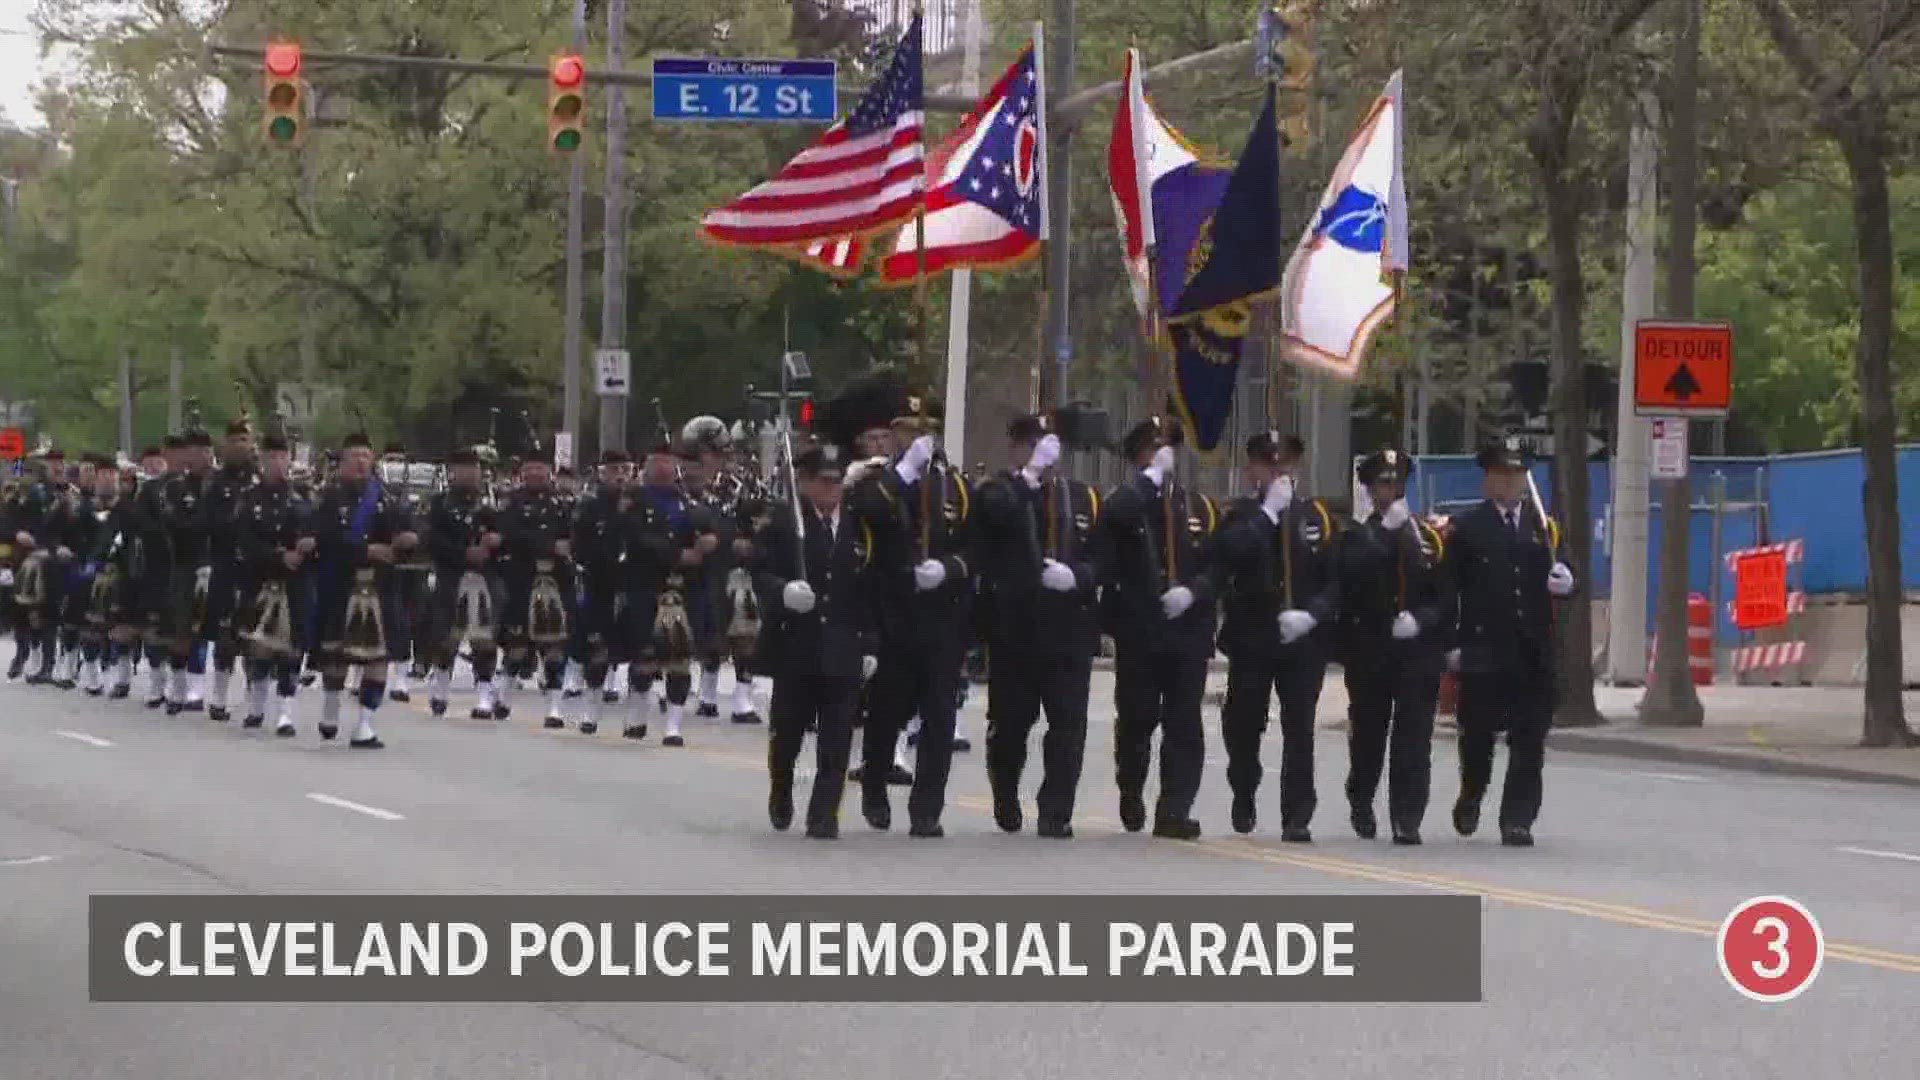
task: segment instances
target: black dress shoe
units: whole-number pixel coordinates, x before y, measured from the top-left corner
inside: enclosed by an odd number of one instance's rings
[[[1156,837],[1189,841],[1198,840],[1202,834],[1201,826],[1197,821],[1189,818],[1180,819],[1159,819],[1155,823],[1151,834]]]
[[[685,746],[685,739],[679,734],[669,734],[662,739],[662,746],[676,748]]]
[[[888,831],[891,826],[891,811],[890,804],[883,802],[863,802],[862,811],[863,817],[869,826],[876,831]]]
[[[554,730],[563,729],[566,725],[563,718],[556,716],[547,716],[543,722],[543,727],[548,730]]]
[[[492,711],[492,718],[497,721],[504,721],[509,719],[512,711],[510,706],[505,704],[496,704]]]
[[[107,696],[111,700],[124,700],[131,696],[131,688],[127,685],[116,685],[109,691]]]
[[[351,740],[349,744],[351,749],[364,750],[375,750],[384,748],[385,744],[376,736],[365,739],[359,739]]]
[[[486,708],[474,707],[469,714],[470,718],[476,720],[491,720],[495,717],[492,709]]]
[[[1253,796],[1237,794],[1233,796],[1231,811],[1231,823],[1235,832],[1243,835],[1253,832],[1257,822],[1256,804]]]
[[[429,704],[430,713],[435,717],[444,717],[448,708],[448,703],[444,700],[430,699]]]
[[[243,729],[257,729],[263,726],[264,722],[264,716],[257,714],[251,714],[243,718],[242,725]]]
[[[1392,842],[1397,845],[1404,846],[1418,846],[1422,844],[1422,838],[1417,827],[1405,824],[1395,824],[1392,830]]]
[[[732,723],[740,725],[755,725],[760,724],[762,720],[758,713],[752,710],[745,712],[739,712],[732,714],[731,719]]]
[[[921,838],[941,838],[945,836],[944,830],[939,821],[927,819],[913,821],[910,825],[909,833],[911,837]]]
[[[184,707],[181,703],[173,702],[167,702],[165,705],[165,711],[168,716],[178,716]]]
[[[1480,805],[1478,801],[1463,798],[1455,804],[1452,813],[1453,825],[1457,833],[1464,837],[1471,837],[1477,831],[1480,819]]]
[[[318,726],[318,734],[323,741],[331,741],[337,737],[338,731],[337,726],[333,725],[322,724]]]
[[[1006,795],[996,794],[993,798],[993,814],[995,822],[1006,833],[1018,833],[1022,828],[1024,823],[1022,807],[1017,795]]]
[[[144,704],[147,709],[159,709],[170,704],[162,697],[153,697],[145,700]]]
[[[699,704],[696,710],[696,716],[703,718],[717,718],[719,715],[719,709],[717,704],[703,703]]]
[[[579,733],[583,735],[596,735],[599,726],[597,722],[590,720],[582,720],[578,726]]]
[[[205,711],[207,707],[204,701],[190,701],[180,704],[181,711],[197,713]]]
[[[283,738],[291,738],[297,735],[297,728],[289,725],[284,727],[276,727],[275,732],[275,736]]]
[[[404,704],[410,702],[410,692],[403,690],[395,689],[389,691],[388,696],[391,701]]]
[[[1502,845],[1513,847],[1529,847],[1534,846],[1534,840],[1529,827],[1523,826],[1502,826],[1501,831]]]
[[[648,733],[648,728],[646,724],[628,725],[624,728],[622,734],[624,738],[632,740],[644,740]]]
[[[72,691],[77,685],[75,681],[70,679],[61,679],[56,681],[54,685],[59,689],[65,691]]]
[[[913,773],[904,767],[896,763],[890,767],[888,774],[888,786],[905,786],[910,787],[914,782]]]
[[[1304,844],[1312,842],[1311,832],[1308,826],[1299,824],[1283,825],[1281,832],[1281,841],[1288,843],[1297,843]]]
[[[830,820],[808,822],[805,834],[808,838],[824,840],[837,840],[840,834],[837,820]]]
[[[602,702],[606,705],[614,705],[620,703],[620,694],[616,691],[602,691]]]
[[[1378,829],[1375,811],[1371,806],[1352,806],[1351,811],[1351,823],[1356,836],[1365,840],[1372,840],[1376,838]]]
[[[1037,835],[1043,838],[1056,839],[1071,839],[1074,834],[1071,824],[1065,819],[1042,817],[1038,822],[1036,828]]]
[[[92,687],[84,691],[87,696],[98,698],[104,694],[104,689],[100,687]]]
[[[217,706],[208,707],[208,714],[210,719],[222,723],[227,722],[230,718],[230,714],[228,708]]]
[[[864,776],[864,764],[851,766],[847,773],[847,779],[849,783],[856,784],[862,783]]]
[[[1120,796],[1119,805],[1119,814],[1123,827],[1127,832],[1136,833],[1145,828],[1147,815],[1143,798],[1139,791],[1123,791]]]
[[[573,689],[563,691],[563,700],[573,700],[582,697],[584,691],[577,689]]]
[[[952,741],[951,747],[953,752],[960,753],[969,752],[972,747],[971,740],[963,736],[956,736]]]
[[[794,806],[790,781],[786,782],[775,781],[769,795],[768,809],[769,819],[774,830],[784,832],[790,827],[794,816]]]

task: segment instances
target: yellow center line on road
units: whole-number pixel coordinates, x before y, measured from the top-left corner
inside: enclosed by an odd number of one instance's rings
[[[1478,880],[1432,874],[1328,856],[1299,854],[1270,848],[1254,840],[1215,840],[1193,842],[1191,850],[1222,857],[1315,871],[1329,876],[1474,894],[1514,906],[1555,911],[1625,926],[1714,938],[1718,936],[1719,923],[1659,911],[1562,894],[1521,889]],[[1829,940],[1825,952],[1829,958],[1902,973],[1920,974],[1920,955]],[[765,771],[765,757],[689,745],[682,753],[737,769]],[[991,801],[974,796],[950,797],[950,805],[990,817]],[[1080,822],[1119,830],[1118,821],[1079,813]],[[533,727],[532,735],[566,734]]]

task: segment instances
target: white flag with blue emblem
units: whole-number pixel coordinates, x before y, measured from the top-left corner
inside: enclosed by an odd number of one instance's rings
[[[1407,207],[1402,165],[1402,75],[1397,71],[1367,114],[1331,177],[1318,209],[1289,262],[1282,283],[1282,350],[1286,358],[1304,367],[1348,380],[1357,378],[1372,337],[1393,313],[1396,297],[1394,273],[1406,270],[1408,251]]]

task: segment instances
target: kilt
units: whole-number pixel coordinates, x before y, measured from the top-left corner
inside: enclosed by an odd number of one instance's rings
[[[435,571],[430,593],[426,639],[431,645],[450,650],[457,650],[463,639],[472,641],[472,634],[458,624],[460,591],[468,573],[480,574],[491,600],[492,614],[489,645],[497,645],[500,634],[500,617],[505,605],[505,590],[497,574],[484,571],[453,571],[442,569]]]

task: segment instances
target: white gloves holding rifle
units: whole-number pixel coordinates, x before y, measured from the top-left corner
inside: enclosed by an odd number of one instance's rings
[[[1419,635],[1419,626],[1417,620],[1410,612],[1402,611],[1397,617],[1392,628],[1392,635],[1395,640],[1411,640]]]
[[[897,474],[908,484],[917,483],[933,458],[934,442],[932,435],[921,435],[911,444],[896,467]]]
[[[1282,644],[1291,644],[1310,633],[1317,625],[1317,619],[1307,611],[1295,609],[1282,612],[1279,617],[1279,630]]]
[[[1574,577],[1570,568],[1564,563],[1556,562],[1549,573],[1548,580],[1548,590],[1554,596],[1563,598],[1571,594],[1574,588]]]
[[[1045,559],[1041,579],[1043,587],[1049,590],[1063,593],[1073,591],[1076,586],[1075,575],[1071,568],[1053,559]]]
[[[816,596],[809,583],[801,580],[787,582],[783,590],[782,601],[789,612],[802,615],[810,613],[816,606]]]
[[[1291,476],[1282,475],[1269,483],[1263,495],[1262,504],[1265,511],[1276,519],[1287,510],[1291,503],[1294,492],[1294,483]]]
[[[1022,472],[1030,487],[1037,488],[1044,473],[1058,461],[1061,451],[1061,443],[1055,434],[1047,434],[1036,445]]]
[[[1185,586],[1176,586],[1163,594],[1161,600],[1164,616],[1170,620],[1177,619],[1191,607],[1195,599],[1191,590]]]
[[[1162,446],[1155,453],[1149,465],[1143,472],[1154,482],[1156,488],[1163,488],[1175,465],[1175,453],[1170,446]]]

